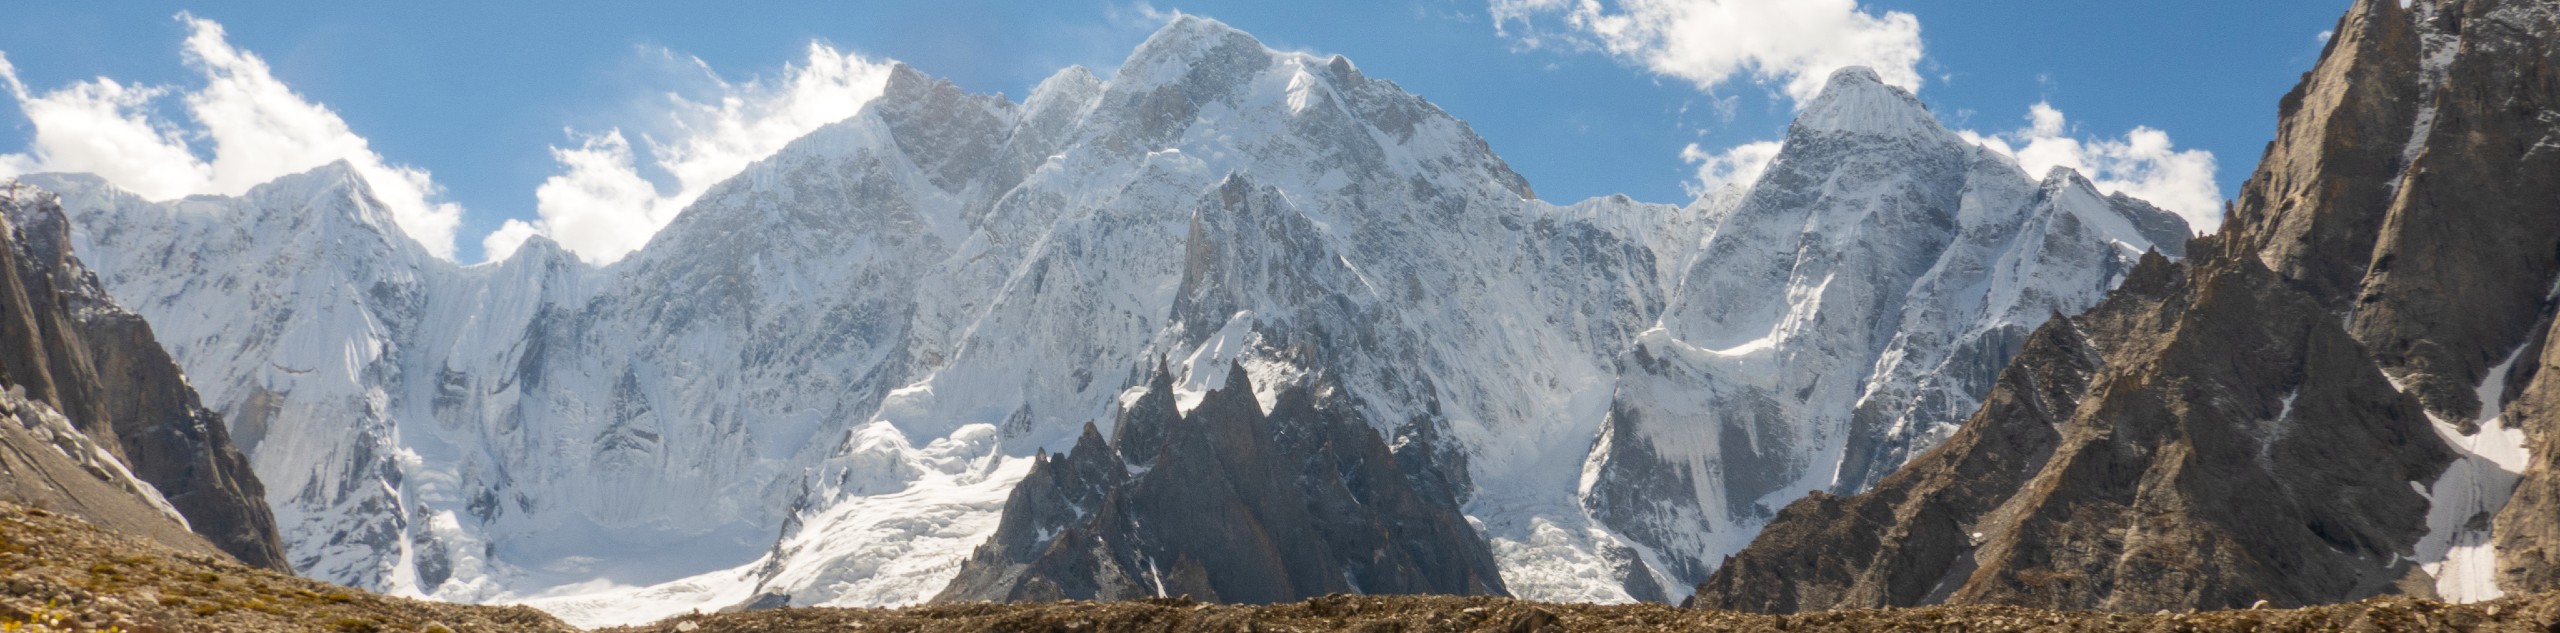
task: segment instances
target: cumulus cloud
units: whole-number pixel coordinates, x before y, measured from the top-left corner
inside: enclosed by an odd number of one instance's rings
[[[1497,31],[1525,48],[1600,51],[1659,75],[1685,81],[1707,92],[1738,78],[1776,86],[1800,105],[1817,96],[1832,71],[1851,65],[1872,67],[1887,83],[1916,91],[1923,79],[1916,69],[1924,54],[1919,20],[1908,12],[1872,12],[1853,0],[1488,0]],[[2199,232],[2218,228],[2223,205],[2211,152],[2177,149],[2166,132],[2141,126],[2116,139],[2075,137],[2064,114],[2045,102],[2032,106],[2026,128],[1994,134],[1964,133],[1969,139],[2015,157],[2029,173],[2040,176],[2054,167],[2069,167],[2089,177],[2103,192],[2132,194],[2182,216]],[[1780,149],[1776,142],[1757,142],[1717,152],[1692,144],[1681,150],[1680,159],[1696,166],[1696,179],[1687,184],[1694,195],[1753,183]]]
[[[128,84],[102,77],[43,92],[28,89],[0,57],[0,79],[36,131],[26,152],[0,156],[0,171],[19,173],[37,171],[89,172],[148,199],[163,200],[197,194],[239,195],[258,184],[344,159],[354,166],[401,229],[437,256],[451,258],[462,209],[456,204],[436,201],[440,190],[426,170],[386,162],[330,108],[303,97],[275,77],[263,59],[230,45],[220,23],[182,13],[177,18],[191,29],[181,59],[206,82],[196,89]],[[184,124],[161,115],[160,105],[173,96],[184,105]]]
[[[696,57],[684,60],[708,79],[711,95],[667,94],[665,119],[643,124],[664,134],[640,134],[636,146],[620,127],[597,133],[571,133],[575,145],[550,150],[562,170],[536,189],[537,220],[511,220],[482,241],[490,260],[505,259],[533,235],[544,235],[590,263],[611,263],[638,249],[705,191],[816,128],[851,117],[884,89],[890,66],[813,41],[802,64],[787,64],[769,84],[763,77],[736,84],[721,77]]]
[[[1817,95],[1831,71],[1856,64],[1874,68],[1886,82],[1916,91],[1922,80],[1916,68],[1923,54],[1919,20],[1904,12],[1871,13],[1851,0],[1488,0],[1497,31],[1527,47],[1600,50],[1655,73],[1683,80],[1707,91],[1743,75],[1763,84],[1776,84],[1799,104]]]
[[[1697,180],[1685,184],[1693,196],[1702,196],[1731,187],[1749,187],[1757,181],[1782,148],[1781,142],[1764,141],[1743,144],[1719,153],[1706,151],[1693,142],[1682,149],[1681,159],[1697,165]]]
[[[2215,177],[2216,158],[2205,150],[2178,150],[2165,131],[2139,126],[2116,139],[2075,137],[2065,113],[2047,103],[2031,105],[2027,127],[1991,135],[1968,131],[1962,133],[1967,139],[2015,158],[2030,175],[2039,177],[2056,167],[2072,168],[2090,179],[2104,193],[2120,193],[2139,198],[2184,217],[2195,232],[2216,231],[2222,220],[2223,198]]]

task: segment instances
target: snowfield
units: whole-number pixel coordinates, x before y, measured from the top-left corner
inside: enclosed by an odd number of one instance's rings
[[[397,229],[351,168],[334,164],[229,197],[147,202],[84,175],[27,177],[60,194],[75,223],[76,248],[120,301],[147,317],[256,464],[301,573],[368,589],[455,601],[533,604],[582,626],[636,623],[745,604],[900,605],[932,598],[987,535],[1033,454],[1069,448],[1088,420],[1107,426],[1157,362],[1171,366],[1185,408],[1241,365],[1263,399],[1318,370],[1339,380],[1397,452],[1426,451],[1454,483],[1517,596],[1558,601],[1677,600],[1784,503],[1811,490],[1857,490],[1942,438],[1972,409],[2028,328],[2095,303],[2146,250],[2181,248],[2185,224],[2141,201],[2101,195],[2070,171],[2037,177],[1946,130],[1915,99],[1858,68],[1836,74],[1760,181],[1676,207],[1609,197],[1561,207],[1544,201],[1461,121],[1342,58],[1279,52],[1212,19],[1178,17],[1109,74],[1064,69],[1020,103],[968,93],[902,66],[861,114],[811,133],[704,195],[642,250],[609,266],[589,266],[538,236],[503,262],[464,267],[433,257]]]

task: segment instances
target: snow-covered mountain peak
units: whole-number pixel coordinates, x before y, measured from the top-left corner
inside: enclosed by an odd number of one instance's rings
[[[211,243],[257,244],[256,250],[273,254],[334,252],[383,254],[387,259],[373,263],[404,266],[427,251],[396,224],[363,177],[346,161],[336,161],[252,187],[238,197],[199,195],[156,205],[91,174],[44,173],[26,175],[20,180],[59,194],[67,211],[76,214],[112,210],[118,221],[107,224],[115,232],[166,233],[170,249],[202,250],[220,247]],[[114,235],[92,236],[83,231],[78,240],[115,239]],[[120,270],[118,266],[102,266],[101,271]]]
[[[306,171],[301,174],[307,178],[351,181],[363,187],[363,179],[350,161],[341,158]]]
[[[341,221],[382,234],[386,241],[396,245],[405,243],[414,244],[375,197],[369,183],[346,160],[338,160],[300,173],[288,175],[252,188],[241,198],[284,203],[253,206],[252,211],[273,216],[280,213],[302,215],[298,218],[268,218],[269,221],[284,220],[298,225],[306,221]],[[222,200],[217,198],[198,196],[198,200]]]
[[[2066,166],[2055,166],[2048,170],[2039,183],[2040,188],[2047,191],[2057,191],[2073,188],[2082,188],[2095,189],[2094,184],[2078,171]]]
[[[1805,131],[1851,133],[1898,137],[1934,137],[1949,134],[1921,102],[1909,91],[1886,83],[1871,69],[1861,66],[1850,66],[1834,72],[1819,96],[1807,104],[1790,131],[1791,136]]]
[[[860,113],[813,131],[706,192],[630,258],[599,270],[537,237],[500,267],[459,269],[407,244],[344,165],[284,180],[239,198],[180,203],[75,203],[112,290],[177,328],[167,340],[244,433],[305,571],[334,581],[462,600],[528,600],[593,620],[637,618],[633,600],[677,610],[754,603],[898,604],[932,597],[991,529],[1032,459],[1119,429],[1132,410],[1176,414],[1221,389],[1272,411],[1278,389],[1321,374],[1392,449],[1405,478],[1482,520],[1514,592],[1548,598],[1613,599],[1663,593],[1610,585],[1647,567],[1692,582],[1785,496],[1829,485],[1861,396],[1882,393],[1874,419],[1926,430],[1980,394],[1976,384],[1927,380],[2004,359],[2012,313],[2046,314],[2103,291],[2115,250],[2061,222],[2034,224],[2037,184],[2012,163],[1949,134],[1912,95],[1858,69],[1837,74],[1760,182],[1676,207],[1611,196],[1565,206],[1542,201],[1464,121],[1341,57],[1278,51],[1213,19],[1173,19],[1109,74],[1067,67],[1015,104],[898,65]],[[351,217],[395,241],[309,227]],[[1662,479],[1672,473],[1758,473],[1732,481]],[[1714,536],[1651,528],[1702,524],[1718,515]],[[1677,516],[1642,513],[1668,499],[1686,499]],[[2106,211],[2104,198],[2075,195],[2072,209]]]
[[[2191,236],[2187,224],[2175,214],[2120,192],[2111,194],[2103,192],[2080,172],[2072,168],[2058,166],[2049,170],[2038,186],[2042,197],[2054,203],[2045,206],[2056,212],[2078,214],[2083,221],[2132,254],[2155,248],[2173,257],[2183,257],[2184,242]]]
[[[902,62],[895,62],[892,66],[880,97],[865,106],[870,110],[907,111],[922,107],[956,105],[952,102],[962,102],[993,113],[1010,112],[1016,105],[1000,94],[970,94],[947,79],[932,76]]]
[[[1185,14],[1176,16],[1132,52],[1115,76],[1115,81],[1129,87],[1158,86],[1187,78],[1255,68],[1268,63],[1268,49],[1253,36],[1213,19]]]
[[[1335,74],[1345,79],[1359,78],[1359,72],[1356,66],[1345,56],[1336,54],[1329,57],[1326,61],[1326,67]]]
[[[580,267],[584,267],[583,261],[578,259],[576,255],[548,236],[536,233],[525,240],[517,250],[504,259],[474,264],[470,268],[489,268],[526,267],[549,268],[568,263],[577,263]]]
[[[1044,112],[1063,103],[1089,104],[1100,92],[1105,82],[1084,65],[1074,65],[1058,71],[1035,86],[1023,102],[1023,111],[1031,113]]]
[[[1814,490],[1856,491],[1942,439],[1969,413],[2027,332],[2051,314],[2086,309],[2154,246],[2174,257],[2183,233],[2160,230],[2176,216],[2105,197],[2076,172],[2053,173],[2038,181],[2005,156],[1969,143],[1940,124],[1909,91],[1883,83],[1871,70],[1850,67],[1834,74],[1822,95],[1809,102],[1764,175],[1727,211],[1701,210],[1711,227],[1665,305],[1658,332],[1644,337],[1619,381],[1607,431],[1586,474],[1586,504],[1603,523],[1648,549],[1648,563],[1681,586],[1700,578],[1787,502]]]

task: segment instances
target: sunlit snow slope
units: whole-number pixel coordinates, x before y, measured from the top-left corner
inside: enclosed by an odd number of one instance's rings
[[[2060,169],[2033,181],[2010,159],[1947,131],[1909,94],[1856,67],[1837,73],[1792,127],[1777,158],[1733,210],[1718,215],[1655,328],[1645,332],[1623,362],[1616,395],[1583,482],[1585,504],[1604,525],[1640,545],[1647,562],[1683,595],[1787,503],[1816,489],[1855,492],[1941,440],[1972,412],[2029,331],[2057,312],[2076,313],[2095,303],[2149,249],[2180,253],[2187,229],[2176,217],[2131,198],[2101,196],[2078,174]]]
[[[1162,359],[1186,410],[1242,366],[1266,410],[1280,387],[1324,371],[1401,454],[1425,455],[1490,541],[1510,592],[1545,599],[1674,598],[1786,499],[1808,490],[1859,486],[1931,443],[1972,406],[2026,328],[2094,301],[2137,253],[2184,239],[2175,218],[2061,172],[2041,180],[1947,132],[1911,97],[1852,69],[1811,106],[1763,181],[1679,207],[1605,198],[1565,207],[1544,203],[1462,121],[1341,59],[1279,52],[1210,19],[1177,17],[1107,77],[1070,67],[1019,102],[968,94],[902,66],[859,116],[820,129],[709,192],[636,255],[596,269],[538,238],[505,262],[463,268],[434,258],[399,232],[349,168],[337,164],[228,197],[149,203],[81,175],[28,178],[61,193],[77,224],[76,246],[120,299],[155,324],[208,401],[224,411],[268,486],[297,569],[329,581],[455,600],[532,602],[586,625],[743,604],[904,604],[933,597],[988,534],[1035,451],[1068,449],[1088,420],[1108,425]]]

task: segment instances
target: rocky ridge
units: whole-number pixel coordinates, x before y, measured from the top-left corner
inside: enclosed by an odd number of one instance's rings
[[[1404,473],[1437,471],[1401,464],[1335,385],[1320,383],[1283,388],[1267,413],[1261,410],[1244,370],[1231,368],[1228,384],[1204,396],[1188,414],[1176,413],[1171,374],[1160,366],[1143,393],[1113,425],[1118,435],[1108,444],[1090,423],[1072,451],[1042,458],[1013,490],[995,535],[975,552],[937,601],[970,600],[1026,601],[1190,596],[1202,600],[1254,604],[1285,602],[1336,593],[1503,595],[1503,585],[1491,553],[1468,524],[1445,486],[1417,486]]]
[[[2149,258],[2098,308],[2039,327],[1962,431],[1867,492],[1847,497],[1819,494],[1789,505],[1752,545],[1727,560],[1696,594],[1696,606],[1781,612],[1948,603],[2133,611],[2325,604],[2393,593],[2472,601],[2548,589],[2549,498],[2535,488],[2554,424],[2539,408],[2560,243],[2560,145],[2559,5],[2541,1],[2359,1],[2342,21],[2320,63],[2281,104],[2278,136],[2234,206],[2224,232],[2192,243],[2190,263]]]
[[[1675,601],[1751,538],[1787,502],[1814,491],[1856,492],[1945,438],[1991,387],[1996,370],[2018,352],[2029,331],[2055,313],[2084,310],[2119,283],[2147,251],[2182,254],[2187,227],[2174,216],[2129,197],[2102,195],[2080,175],[2063,169],[2031,179],[2010,159],[1947,131],[1910,93],[1885,84],[1865,68],[1839,71],[1794,125],[1764,176],[1711,222],[1658,321],[1623,355],[1598,440],[1585,467],[1582,502],[1594,518],[1635,544]]]
[[[197,396],[142,318],[117,306],[68,247],[69,226],[55,197],[11,182],[0,196],[0,232],[7,240],[0,252],[0,350],[0,381],[9,391],[0,404],[18,426],[7,428],[10,500],[56,506],[102,523],[150,535],[171,546],[196,550],[211,546],[252,564],[278,570],[289,569],[260,485],[243,454],[233,447],[222,420],[199,404]]]

